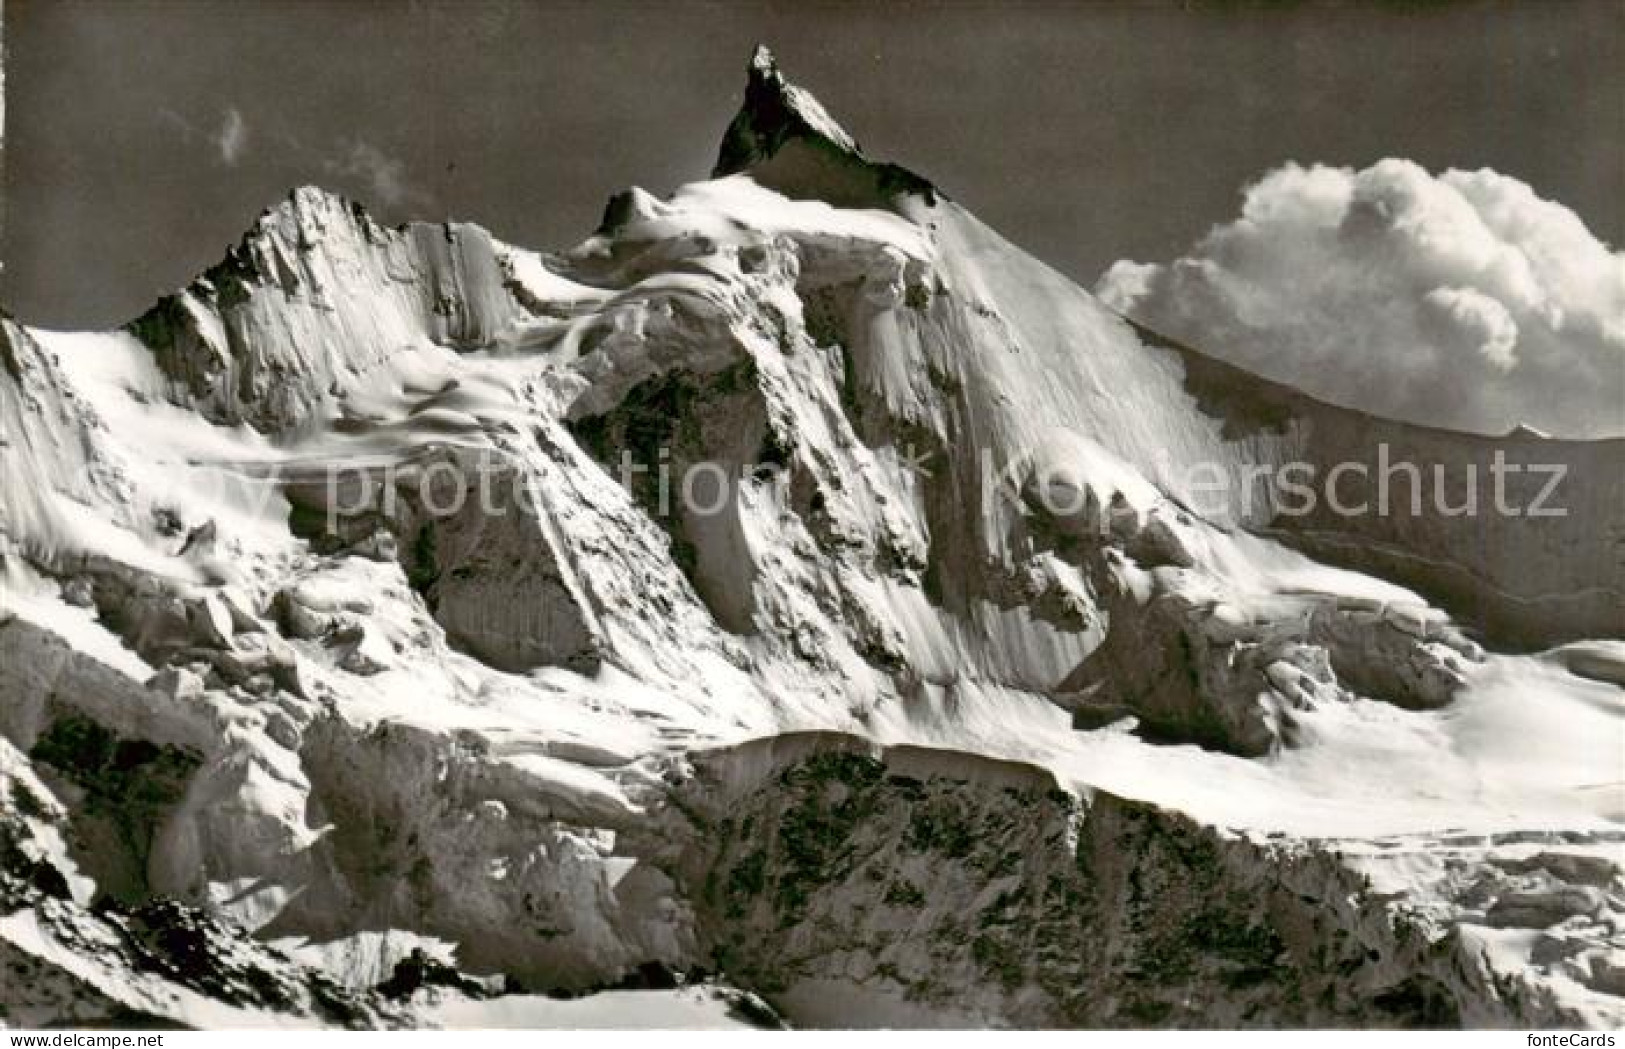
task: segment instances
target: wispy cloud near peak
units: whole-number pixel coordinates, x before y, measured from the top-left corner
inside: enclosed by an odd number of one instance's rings
[[[246,122],[238,108],[229,108],[214,138],[221,161],[229,166],[234,166],[238,163],[247,147],[248,139],[248,130]]]

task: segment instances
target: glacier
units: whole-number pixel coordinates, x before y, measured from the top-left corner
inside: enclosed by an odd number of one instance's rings
[[[1607,1026],[1625,1023],[1625,481],[1625,442],[1477,436],[1383,420],[1272,384],[1134,325],[1004,239],[920,175],[875,160],[762,49],[712,175],[661,200],[636,188],[610,198],[600,229],[569,251],[532,252],[465,222],[382,227],[358,204],[307,186],[263,214],[222,262],[118,331],[58,333],[0,318],[0,1022],[373,1026],[777,1023],[812,1026]],[[1249,487],[1203,490],[1199,469],[1258,479],[1370,463],[1346,495],[1370,499],[1378,445],[1395,458],[1488,477],[1495,463],[1562,468],[1563,516],[1284,513]],[[1543,488],[1533,469],[1511,474],[1510,497],[1528,506]]]

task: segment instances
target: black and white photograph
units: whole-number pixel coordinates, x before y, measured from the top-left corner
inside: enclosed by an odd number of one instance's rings
[[[1107,1047],[1184,1032],[1338,1032],[1417,1045],[1447,1033],[1510,1047],[1615,1047],[1625,1022],[1625,3],[1620,0],[874,0],[2,0],[0,42],[0,1035],[8,1048],[132,1049],[415,1031],[439,1044],[583,1045],[590,1032],[666,1032],[674,1049],[783,1032],[1086,1032]]]

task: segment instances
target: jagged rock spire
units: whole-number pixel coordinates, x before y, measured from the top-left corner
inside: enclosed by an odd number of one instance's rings
[[[720,177],[744,171],[770,158],[787,142],[796,138],[813,138],[838,150],[861,158],[861,150],[853,137],[833,119],[815,97],[784,78],[771,51],[765,46],[757,45],[750,60],[744,103],[725,134],[713,175]]]

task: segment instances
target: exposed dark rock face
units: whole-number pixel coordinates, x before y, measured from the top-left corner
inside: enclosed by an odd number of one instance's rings
[[[898,165],[869,161],[848,134],[834,122],[811,95],[786,81],[767,48],[758,47],[750,63],[744,103],[725,133],[713,174],[713,178],[748,172],[760,182],[792,197],[822,200],[844,207],[887,207],[898,197],[913,195],[933,202],[937,191],[931,183]]]
[[[70,712],[53,721],[28,754],[42,774],[61,783],[60,791],[81,796],[69,836],[82,868],[95,872],[99,890],[133,906],[151,894],[146,875],[154,840],[161,823],[181,800],[190,777],[201,763],[200,756],[181,748],[159,746],[142,739],[122,739],[94,720]]]
[[[1164,810],[1104,794],[1076,798],[1038,768],[905,747],[881,751],[855,739],[826,735],[762,741],[699,759],[696,780],[680,794],[696,830],[680,861],[701,906],[700,921],[721,970],[801,1021],[836,1026],[1198,1027],[1307,1026],[1440,1027],[1545,1008],[1533,989],[1490,991],[1493,980],[1452,932],[1428,931],[1329,851],[1226,834]],[[1501,906],[1577,909],[1551,895],[1510,897]],[[1517,924],[1546,926],[1554,914],[1519,917]]]

